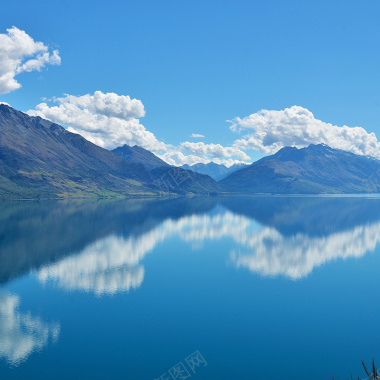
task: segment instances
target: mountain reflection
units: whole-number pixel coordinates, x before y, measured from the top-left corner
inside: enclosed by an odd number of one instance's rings
[[[122,241],[131,238],[141,241],[139,237],[152,230],[168,218],[177,219],[188,213],[206,212],[214,207],[216,203],[216,199],[209,198],[189,200],[185,198],[169,200],[133,200],[117,201],[113,200],[73,201],[15,202],[0,202],[0,279],[0,284],[5,284],[11,279],[27,273],[31,270],[40,268],[85,251],[88,246],[94,245],[96,256],[101,252],[107,251],[116,256],[120,247],[111,245],[102,248],[102,243],[98,243],[107,237],[112,242],[112,236],[120,236]],[[131,257],[138,257],[135,244],[128,253],[129,257],[125,262],[130,264]],[[114,269],[120,265],[113,265]],[[89,257],[86,252],[85,257]]]
[[[29,312],[25,313],[21,313],[18,309],[20,302],[19,296],[4,292],[0,292],[0,358],[5,358],[11,365],[17,365],[21,362],[27,359],[30,354],[34,351],[40,350],[48,344],[49,340],[55,342],[58,338],[61,326],[57,323],[47,323],[43,321],[38,317],[32,316]]]
[[[199,219],[203,228],[207,228],[209,219],[206,215],[198,216],[194,215],[177,219],[168,218],[146,232],[141,231],[138,236],[132,235],[127,237],[112,235],[95,242],[78,253],[65,258],[54,264],[45,266],[39,270],[37,276],[43,282],[50,280],[56,281],[61,287],[70,290],[82,290],[100,295],[128,291],[132,288],[137,288],[142,284],[144,276],[144,269],[140,264],[146,254],[150,252],[160,243],[173,236],[179,235],[185,240],[189,240],[188,233],[194,230],[195,226],[199,225]],[[219,223],[224,221],[217,217]],[[219,225],[219,230],[223,226]]]
[[[374,250],[380,239],[380,198],[266,197],[250,197],[216,198],[194,198],[194,199],[101,201],[73,202],[9,203],[0,207],[0,259],[5,265],[0,268],[0,281],[4,283],[32,269],[36,270],[40,282],[53,281],[65,289],[91,292],[98,295],[129,291],[142,285],[145,273],[143,258],[158,245],[174,236],[199,248],[206,240],[215,241],[226,238],[232,240],[232,247],[228,253],[231,260],[237,268],[246,268],[251,271],[266,276],[285,276],[292,279],[298,279],[311,273],[313,269],[332,260],[363,256],[366,252]]]

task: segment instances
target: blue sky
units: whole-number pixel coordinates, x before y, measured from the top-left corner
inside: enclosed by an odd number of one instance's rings
[[[10,1],[0,12],[0,34],[8,35],[7,29],[15,27],[46,46],[50,54],[59,49],[61,64],[48,63],[39,71],[21,72],[15,78],[23,87],[0,95],[0,101],[9,103],[13,107],[49,118],[108,148],[120,142],[133,143],[139,142],[172,163],[196,162],[196,156],[201,160],[243,160],[245,154],[253,160],[271,153],[285,145],[303,146],[311,142],[323,142],[335,147],[380,157],[379,146],[371,131],[380,136],[378,117],[380,109],[379,88],[379,71],[380,1],[172,1],[91,1]],[[37,105],[53,97],[93,95],[97,90],[102,94],[113,93],[141,100],[144,110],[124,118],[124,124],[113,124],[115,128],[124,128],[143,133],[128,140],[128,134],[110,131],[114,138],[107,141],[107,118],[116,116],[95,109],[96,118],[103,117],[102,134],[94,137],[93,130],[80,128],[79,112],[70,118],[46,108],[35,111]],[[49,107],[63,105],[61,113],[66,112],[74,98],[66,99],[59,103],[47,102]],[[235,120],[235,132],[231,131],[229,120]],[[281,112],[256,114],[262,109]],[[192,133],[204,135],[204,138],[190,138]],[[148,132],[158,141],[153,142]],[[351,127],[361,126],[365,131]],[[193,146],[201,141],[204,145]]]

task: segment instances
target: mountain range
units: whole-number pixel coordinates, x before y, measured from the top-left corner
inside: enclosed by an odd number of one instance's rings
[[[349,193],[380,193],[380,161],[370,157],[357,155],[343,150],[333,149],[326,145],[320,144],[318,145],[311,145],[305,148],[285,147],[273,155],[265,157],[249,166],[233,173],[218,183],[227,192],[252,193],[288,194]]]
[[[216,181],[220,181],[232,173],[249,165],[243,163],[241,164],[235,164],[229,167],[224,166],[226,165],[217,164],[212,162],[206,164],[202,163],[195,164],[190,166],[186,164],[180,167],[189,170],[191,170],[197,173],[204,174],[208,175]]]
[[[216,193],[221,191],[221,189],[210,176],[182,168],[169,165],[149,151],[136,145],[134,146],[129,146],[125,144],[124,146],[116,148],[112,152],[130,163],[141,164],[148,170],[153,178],[153,185],[160,190],[168,193],[173,192],[178,194],[195,193]]]
[[[380,193],[380,161],[371,157],[357,155],[322,144],[299,149],[292,147],[283,148],[273,155],[264,158],[242,168],[235,166],[229,168],[214,163],[180,167],[171,166],[146,149],[136,146],[132,147],[125,145],[110,151],[96,145],[56,124],[38,117],[31,117],[4,104],[0,104],[0,199],[21,198],[32,199],[39,198],[70,197],[141,196],[231,193],[262,194]]]
[[[137,163],[142,164],[149,170],[156,169],[154,168],[165,166],[163,167],[167,167],[171,166],[165,162],[149,151],[143,148],[136,145],[134,146],[129,146],[126,144],[110,151],[113,153],[127,161],[133,163]]]
[[[166,193],[207,193],[220,191],[219,186],[210,177],[166,165],[151,171],[142,163],[125,159],[88,141],[78,134],[72,133],[56,124],[38,117],[31,117],[4,104],[0,104],[0,198],[40,198],[86,196],[146,195],[150,196]]]

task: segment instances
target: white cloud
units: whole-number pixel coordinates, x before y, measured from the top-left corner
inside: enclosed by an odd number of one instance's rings
[[[193,138],[204,138],[205,136],[201,134],[198,134],[192,133],[190,137]]]
[[[35,110],[26,111],[30,116],[38,116],[52,121],[58,124],[66,126],[70,132],[78,133],[88,140],[107,149],[112,149],[125,144],[132,146],[137,145],[147,149],[158,155],[162,159],[172,165],[177,165],[214,162],[230,166],[250,159],[239,147],[224,147],[219,144],[210,144],[185,142],[176,147],[160,141],[140,123],[139,118],[145,116],[144,106],[141,101],[130,97],[113,93],[105,93],[97,91],[92,95],[88,94],[81,96],[67,95],[51,100],[58,105],[50,105],[46,102],[38,104]],[[195,154],[185,154],[186,150]]]
[[[58,50],[54,50],[53,53],[49,53],[48,47],[41,42],[36,42],[25,32],[15,27],[7,29],[7,34],[0,34],[0,94],[4,94],[15,90],[21,87],[20,83],[16,81],[15,76],[23,72],[39,71],[48,64],[53,65],[59,65],[61,61]]]
[[[158,152],[166,150],[166,145],[160,141],[140,123],[138,118],[143,117],[145,113],[144,107],[141,101],[136,99],[132,99],[128,96],[120,95],[113,93],[104,93],[97,91],[92,95],[88,94],[83,96],[66,95],[63,97],[53,99],[59,105],[55,106],[50,106],[46,103],[41,103],[37,105],[35,110],[30,110],[26,113],[33,116],[39,116],[59,124],[67,126],[69,131],[78,133],[90,141],[98,145],[107,149],[112,149],[125,144],[132,145],[138,145],[154,152]]]
[[[208,157],[202,157],[195,155],[186,155],[178,149],[173,148],[162,154],[158,154],[156,155],[166,162],[171,165],[177,166],[181,166],[186,164],[190,166],[198,163],[202,163],[206,164],[212,162],[219,164],[225,165],[227,167],[237,164],[244,163],[244,161],[239,160],[230,158],[226,159],[214,158],[212,159]]]
[[[237,164],[248,164],[246,163],[248,162],[234,159],[222,159],[216,158],[211,161],[217,164],[223,165],[229,168],[231,166]]]
[[[61,104],[69,103],[80,108],[88,110],[89,113],[119,118],[127,121],[136,118],[140,118],[145,116],[145,112],[143,104],[140,100],[130,98],[130,96],[118,95],[114,93],[104,93],[100,91],[96,91],[93,95],[85,94],[87,95],[79,96],[67,95],[64,97],[55,99]]]
[[[46,64],[59,65],[60,65],[61,61],[58,50],[54,50],[52,55],[51,56],[48,52],[38,55],[35,59],[31,59],[27,61],[17,68],[16,73],[36,71],[41,71],[42,68],[46,66]]]
[[[185,142],[180,144],[180,148],[201,156],[209,156],[213,158],[226,158],[236,156],[240,160],[244,161],[251,159],[247,154],[237,147],[225,147],[219,144],[206,144],[202,142]]]
[[[60,331],[60,325],[57,323],[48,323],[44,322],[38,317],[33,316],[29,313],[21,313],[18,309],[20,301],[18,296],[2,292],[0,294],[0,357],[4,358],[13,365],[17,365],[26,359],[33,352],[41,349],[48,344],[49,339],[54,342],[58,339]]]
[[[299,106],[293,106],[280,111],[270,110],[262,110],[243,118],[236,117],[232,120],[230,129],[235,132],[245,132],[246,134],[242,138],[235,141],[234,146],[244,149],[250,148],[266,153],[274,153],[285,146],[294,146],[298,148],[304,147],[310,144],[318,144],[323,143],[335,148],[352,152],[356,154],[367,155],[380,158],[380,145],[374,133],[367,133],[366,130],[360,127],[336,126],[314,118],[314,115],[308,110]]]
[[[210,160],[193,155],[186,155],[183,153],[178,149],[170,149],[170,150],[162,154],[158,154],[157,156],[166,162],[171,165],[177,166],[181,166],[185,164],[192,165],[198,163],[206,163],[210,162]]]

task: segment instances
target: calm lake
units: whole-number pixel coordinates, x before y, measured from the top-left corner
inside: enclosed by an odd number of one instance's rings
[[[195,379],[331,379],[331,374],[342,380],[350,378],[350,374],[364,378],[361,359],[370,364],[372,357],[380,365],[380,247],[380,197],[235,197],[181,198],[166,200],[93,200],[0,202],[0,379]]]

